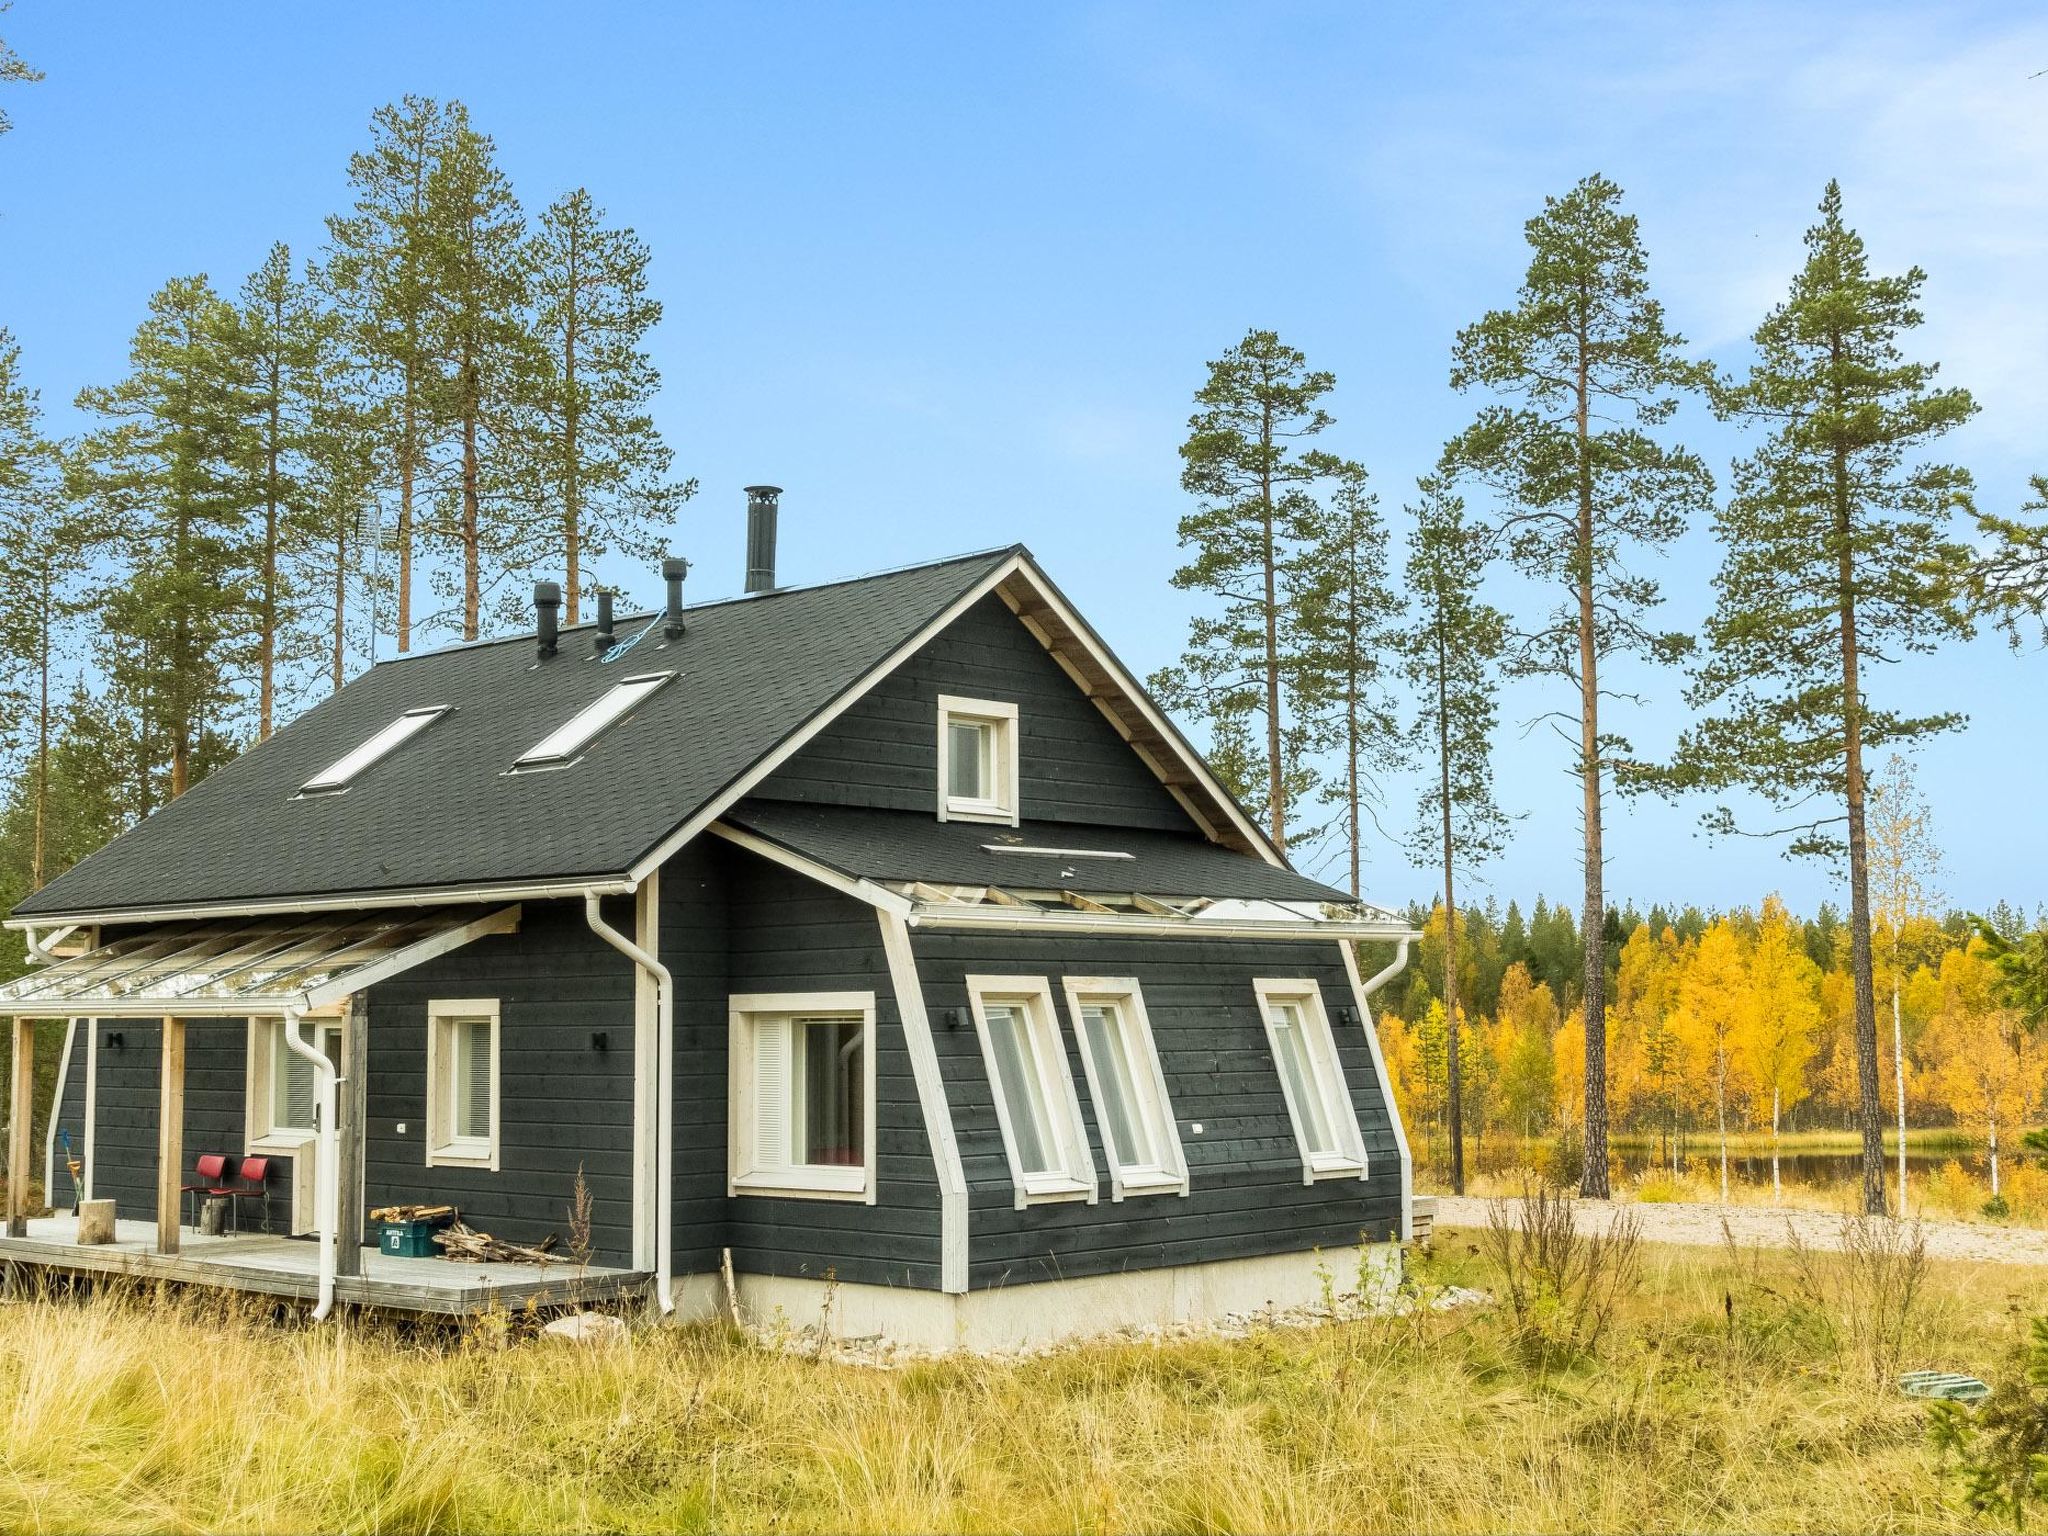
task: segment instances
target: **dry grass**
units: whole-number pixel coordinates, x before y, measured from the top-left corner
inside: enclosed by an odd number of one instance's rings
[[[1644,1247],[1642,1289],[1623,1304],[1596,1358],[1566,1369],[1531,1366],[1490,1308],[1412,1315],[1227,1341],[1100,1345],[1024,1362],[946,1361],[886,1373],[768,1352],[713,1328],[646,1329],[609,1348],[502,1342],[504,1329],[412,1333],[355,1322],[315,1329],[248,1309],[135,1292],[0,1305],[0,1401],[6,1402],[0,1529],[291,1531],[791,1530],[846,1531],[1940,1530],[1973,1528],[1928,1452],[1925,1413],[1841,1361],[1825,1287],[1802,1286],[1786,1254]],[[2019,1314],[2048,1304],[2042,1272],[1932,1263],[1910,1327],[1909,1361],[1990,1373],[2005,1356]],[[1422,1269],[1426,1283],[1490,1284],[1472,1234],[1446,1232]]]

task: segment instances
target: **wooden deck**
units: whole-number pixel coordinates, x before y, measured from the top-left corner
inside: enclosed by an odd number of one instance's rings
[[[153,1252],[157,1228],[153,1222],[118,1220],[114,1244],[81,1245],[76,1242],[76,1217],[63,1214],[29,1220],[26,1238],[0,1237],[0,1262],[69,1274],[109,1274],[180,1282],[310,1301],[317,1296],[317,1254],[312,1241],[265,1235],[200,1236],[188,1229],[181,1235],[181,1253],[171,1257]],[[379,1309],[416,1313],[461,1314],[492,1308],[559,1307],[645,1294],[652,1278],[644,1272],[563,1264],[466,1263],[440,1258],[393,1257],[365,1248],[362,1276],[336,1278],[336,1300]]]

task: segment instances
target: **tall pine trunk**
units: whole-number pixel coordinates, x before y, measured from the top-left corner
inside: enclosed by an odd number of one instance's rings
[[[46,882],[46,862],[50,753],[50,702],[51,640],[48,604],[51,585],[49,568],[46,563],[42,569],[41,593],[43,598],[38,616],[38,719],[31,874],[31,888],[38,891]]]
[[[1448,660],[1441,631],[1437,636],[1437,712],[1446,948],[1443,988],[1447,1018],[1447,1072],[1450,1094],[1451,1171],[1453,1192],[1461,1196],[1465,1191],[1462,1125],[1462,1090],[1458,1019],[1459,1007],[1456,958],[1457,922],[1454,876],[1455,867],[1447,688]]]
[[[1577,373],[1578,519],[1577,585],[1581,700],[1581,755],[1584,879],[1581,936],[1584,953],[1582,1007],[1585,1041],[1585,1159],[1580,1193],[1584,1198],[1609,1199],[1604,937],[1604,884],[1597,641],[1593,559],[1594,531],[1587,340],[1582,319]]]
[[[580,476],[580,407],[577,376],[578,304],[580,297],[580,228],[572,223],[569,242],[564,333],[563,388],[564,424],[563,459],[563,500],[567,623],[572,626],[579,622],[581,581]]]
[[[279,475],[282,377],[275,355],[282,329],[281,305],[273,315],[272,356],[269,362],[267,423],[265,450],[264,517],[259,624],[259,742],[273,733],[278,616],[278,561],[280,530]]]
[[[479,469],[477,436],[478,384],[475,362],[471,357],[464,362],[464,406],[462,424],[463,449],[460,535],[463,566],[463,640],[475,640],[480,632],[480,516],[478,482]]]
[[[1261,507],[1263,536],[1264,640],[1266,721],[1270,836],[1275,848],[1284,852],[1286,835],[1283,784],[1280,675],[1276,535],[1270,463],[1274,427],[1272,406],[1268,405],[1262,409],[1261,444],[1267,455],[1261,465]]]
[[[415,482],[418,422],[413,365],[407,362],[401,409],[400,469],[400,504],[394,537],[397,547],[398,568],[395,625],[397,651],[404,653],[410,650],[412,625],[411,604]]]
[[[345,522],[338,527],[335,545],[335,574],[333,598],[333,621],[331,667],[333,691],[338,692],[344,686],[346,597],[348,536]]]
[[[1862,716],[1849,486],[1845,449],[1834,450],[1834,533],[1837,548],[1839,637],[1843,694],[1847,814],[1850,866],[1854,1032],[1858,1080],[1863,1207],[1867,1215],[1884,1215],[1887,1210],[1881,1130],[1882,1118],[1877,1047],[1865,808],[1866,785],[1862,758]]]

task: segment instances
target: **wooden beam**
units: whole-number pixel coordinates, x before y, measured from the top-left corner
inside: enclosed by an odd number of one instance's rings
[[[13,1020],[13,1046],[8,1147],[7,1233],[11,1238],[27,1236],[28,1184],[32,1162],[31,1137],[34,1095],[33,1061],[34,1021],[19,1016]]]
[[[185,1025],[182,1019],[165,1017],[162,1023],[158,1118],[157,1219],[157,1253],[169,1256],[179,1253],[181,1229],[180,1189],[184,1178],[183,1155],[183,1130],[185,1047]]]
[[[347,998],[343,1019],[343,1056],[336,1096],[338,1183],[340,1207],[337,1229],[336,1274],[344,1278],[362,1275],[366,1199],[365,1170],[369,1020],[366,993],[359,992]]]

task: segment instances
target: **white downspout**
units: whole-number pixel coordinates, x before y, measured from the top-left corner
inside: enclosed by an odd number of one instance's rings
[[[282,1034],[288,1048],[314,1065],[315,1093],[319,1118],[315,1164],[315,1201],[317,1216],[318,1248],[317,1298],[311,1319],[321,1322],[330,1314],[334,1302],[339,1227],[336,1110],[336,1076],[331,1059],[300,1034],[304,1013],[290,1010],[283,1017]]]
[[[1383,985],[1392,980],[1404,970],[1409,958],[1411,942],[1416,935],[1408,934],[1399,938],[1396,956],[1393,961],[1360,987],[1361,999],[1370,999]],[[1367,1019],[1367,1028],[1372,1026]]]
[[[79,924],[71,923],[60,926],[46,935],[32,925],[23,930],[28,957],[31,963],[46,965],[55,963],[61,958],[53,953],[53,947],[78,930]]]
[[[656,1060],[657,1084],[656,1179],[656,1301],[662,1314],[672,1313],[673,1133],[673,983],[671,973],[657,958],[603,920],[599,892],[585,892],[586,921],[593,932],[647,973],[655,984],[658,1014]]]

